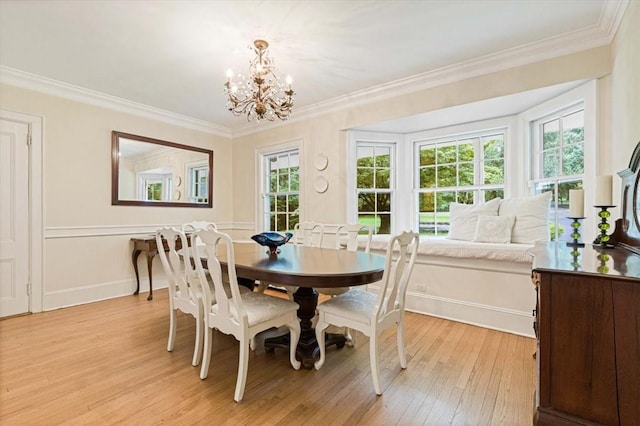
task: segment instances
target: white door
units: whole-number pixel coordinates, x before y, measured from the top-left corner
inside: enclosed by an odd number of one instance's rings
[[[29,128],[27,124],[2,119],[0,123],[0,317],[28,312],[30,300],[29,293],[29,242],[30,238],[29,227],[29,148],[28,144]]]

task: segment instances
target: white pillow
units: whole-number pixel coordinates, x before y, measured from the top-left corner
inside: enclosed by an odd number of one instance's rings
[[[478,216],[497,216],[501,198],[496,198],[482,204],[470,204],[450,203],[450,224],[449,231],[447,238],[451,239],[469,241],[473,241],[475,237]]]
[[[549,208],[552,192],[545,192],[545,193],[531,197],[508,199],[503,200],[499,208],[499,216],[515,216],[515,221],[512,232],[511,242],[516,243],[532,244],[538,241],[549,241]]]
[[[478,242],[493,243],[511,243],[512,230],[515,218],[512,216],[478,216],[476,232],[474,241]]]

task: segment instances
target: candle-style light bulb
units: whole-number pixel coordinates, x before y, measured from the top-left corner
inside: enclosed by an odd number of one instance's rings
[[[230,68],[226,71],[227,81],[229,81],[233,78],[234,74],[232,69]]]
[[[291,86],[293,81],[292,77],[289,75],[287,75],[286,79],[286,83],[288,87],[289,90],[291,90]]]

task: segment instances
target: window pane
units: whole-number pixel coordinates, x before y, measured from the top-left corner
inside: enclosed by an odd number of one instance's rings
[[[295,214],[293,214],[289,216],[289,225],[287,231],[293,231],[295,225],[299,223],[299,215]]]
[[[492,190],[486,190],[482,191],[483,193],[483,198],[485,202],[496,198],[500,198],[504,199],[504,191],[501,189],[494,189]]]
[[[440,192],[436,193],[436,212],[449,212],[449,207],[450,203],[456,201],[456,193],[452,191],[448,191],[444,192]]]
[[[582,143],[584,140],[584,111],[582,110],[574,113],[563,116],[563,144]]]
[[[390,170],[388,169],[376,169],[376,175],[375,173],[376,178],[375,187],[378,188],[390,189],[391,185],[390,184]]]
[[[373,167],[373,160],[374,152],[373,147],[367,146],[357,146],[357,167]]]
[[[269,230],[276,230],[276,215],[274,214],[270,214],[269,217]]]
[[[358,193],[358,212],[370,213],[375,212],[375,193]]]
[[[282,170],[279,172],[278,179],[278,191],[280,192],[284,192],[289,191],[289,176],[286,170]]]
[[[376,230],[376,234],[389,234],[391,231],[391,215],[389,214],[378,214],[380,215],[376,215],[377,222],[379,225]]]
[[[473,204],[474,202],[474,197],[475,191],[459,191],[457,195],[457,202],[460,203],[469,204]]]
[[[285,212],[287,207],[286,200],[287,199],[286,195],[278,195],[276,198],[276,211],[279,212]]]
[[[422,167],[420,170],[420,177],[419,188],[431,188],[435,187],[435,167]]]
[[[542,148],[544,150],[554,149],[559,147],[559,120],[555,118],[555,120],[545,123],[542,126],[543,141]]]
[[[282,231],[287,229],[287,215],[285,214],[277,214],[276,216],[277,222],[275,230],[278,231]]]
[[[288,211],[291,213],[295,212],[298,209],[299,205],[299,196],[297,195],[291,195],[289,196],[288,197]]]
[[[384,167],[388,168],[390,165],[390,155],[391,149],[388,147],[377,147],[374,149],[375,155],[375,164],[374,164],[376,168]]]
[[[584,173],[584,146],[580,143],[576,144],[572,144],[564,147],[563,152],[563,162],[562,166],[563,170],[563,175],[571,175],[580,174]]]
[[[504,159],[504,140],[503,135],[495,135],[489,137],[483,138],[483,157],[485,160],[494,159]]]
[[[469,186],[474,184],[474,163],[461,163],[459,166],[459,179],[458,186]]]
[[[474,145],[477,141],[477,137],[469,140],[463,141],[458,145],[458,161],[463,162],[472,162],[474,159],[474,151],[475,153]]]
[[[378,193],[376,199],[377,197],[376,210],[378,212],[390,212],[391,210],[391,195],[387,193]]]
[[[357,168],[357,188],[361,188],[370,189],[374,188],[374,183],[373,179],[374,173],[374,168]]]
[[[419,154],[420,158],[420,166],[435,165],[435,148],[431,148],[421,147],[420,150]]]
[[[267,202],[268,206],[267,211],[274,212],[276,211],[276,203],[275,196],[271,195],[267,196]]]
[[[437,181],[438,187],[446,187],[457,186],[457,171],[455,165],[448,166],[437,166]]]
[[[559,159],[558,150],[546,152],[543,153],[543,177],[553,177],[558,176],[559,170]]]
[[[456,147],[454,144],[449,146],[443,146],[437,147],[437,164],[443,164],[452,163],[456,162]]]
[[[271,170],[269,174],[269,192],[276,192],[277,190],[277,171],[273,170]]]
[[[299,191],[299,175],[297,167],[296,169],[292,169],[292,173],[290,176],[290,191]]]
[[[484,167],[483,171],[484,179],[484,184],[499,184],[504,183],[504,160],[490,160],[484,162]]]
[[[436,222],[435,217],[436,217],[434,213],[419,213],[419,231],[421,235],[425,235],[436,236]]]
[[[419,193],[418,196],[419,212],[434,212],[434,193]]]

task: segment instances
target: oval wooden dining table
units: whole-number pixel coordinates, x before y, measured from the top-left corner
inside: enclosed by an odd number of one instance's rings
[[[382,279],[385,261],[384,256],[361,252],[311,247],[289,244],[281,245],[279,254],[269,254],[267,248],[252,242],[250,243],[234,243],[234,253],[237,276],[270,283],[297,286],[298,290],[293,294],[294,300],[299,304],[298,315],[301,325],[301,335],[297,350],[297,356],[305,368],[312,368],[315,360],[319,355],[315,333],[312,324],[318,301],[318,294],[315,288],[328,288],[358,286],[376,282]],[[265,340],[265,350],[270,351],[277,347],[288,347],[288,335]],[[345,345],[344,335],[330,335],[326,345],[336,344],[339,348]],[[226,255],[219,255],[220,262],[226,266]]]

